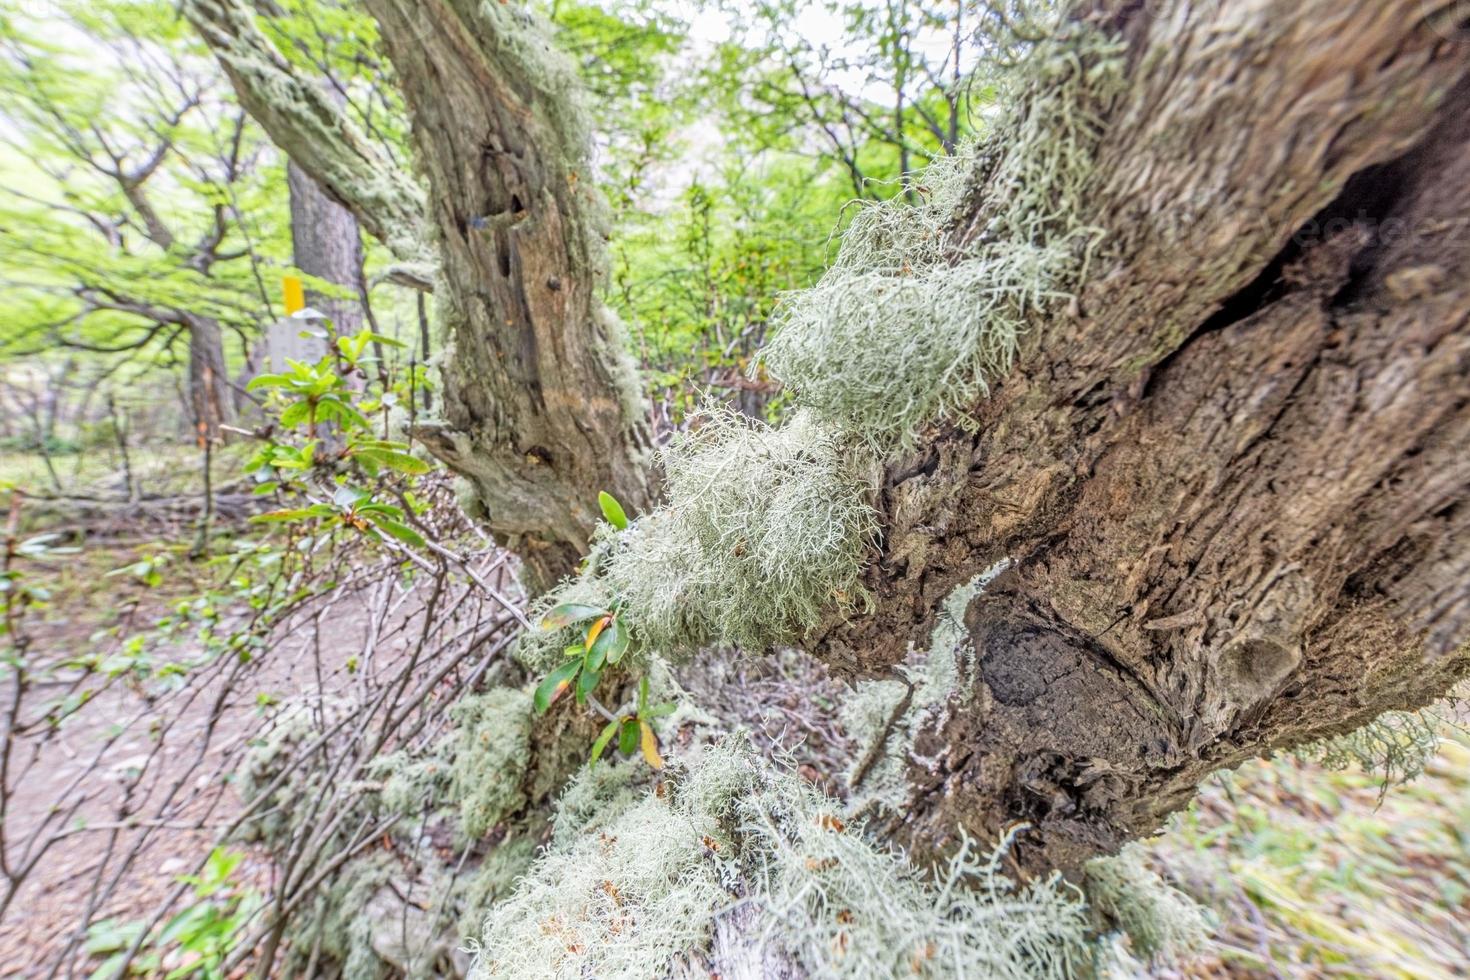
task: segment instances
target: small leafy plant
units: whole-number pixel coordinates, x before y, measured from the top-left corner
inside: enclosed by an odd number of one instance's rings
[[[645,676],[639,680],[639,690],[636,709],[633,713],[615,718],[606,725],[592,747],[589,765],[594,765],[602,757],[615,735],[618,740],[618,751],[625,756],[631,756],[637,749],[654,769],[662,768],[663,762],[650,720],[671,713],[677,707],[671,703],[648,706],[648,680]]]
[[[156,976],[169,980],[197,979],[224,980],[226,962],[260,903],[259,895],[236,884],[232,877],[244,857],[242,853],[217,847],[210,853],[199,875],[182,875],[176,880],[189,886],[193,901],[170,919],[156,937],[146,938],[142,946],[147,952],[129,962],[129,974]],[[114,977],[128,959],[127,952],[136,944],[145,924],[108,919],[93,923],[88,932],[87,950],[92,954],[108,957],[92,975],[92,979]]]
[[[566,662],[549,673],[536,688],[533,701],[537,714],[545,714],[568,690],[573,691],[576,704],[592,703],[609,721],[593,745],[589,764],[596,764],[616,735],[619,751],[628,756],[639,750],[650,765],[657,769],[664,764],[649,720],[673,711],[673,704],[648,705],[648,679],[640,678],[636,708],[630,713],[616,716],[597,703],[593,695],[605,671],[623,660],[631,645],[631,635],[618,604],[614,602],[609,608],[577,603],[563,603],[552,608],[543,618],[540,625],[543,630],[554,631],[576,626],[584,627],[582,640],[565,648]],[[599,494],[599,506],[608,524],[620,531],[628,529],[629,520],[623,507],[611,494],[604,491]]]

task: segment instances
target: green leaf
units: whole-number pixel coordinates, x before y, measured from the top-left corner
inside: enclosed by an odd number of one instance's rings
[[[421,548],[427,546],[421,535],[409,526],[381,515],[374,513],[367,516],[375,525],[396,539],[411,546]]]
[[[296,509],[278,510],[256,515],[249,518],[249,523],[267,523],[290,522],[301,520],[317,516],[314,511],[309,509]]]
[[[264,388],[289,386],[292,380],[290,376],[282,374],[264,374],[257,376],[247,383],[246,390],[252,392]]]
[[[579,704],[585,703],[587,697],[596,687],[600,680],[600,672],[583,669],[576,684],[576,699]]]
[[[582,664],[580,660],[572,660],[551,672],[538,686],[533,697],[533,703],[537,714],[544,714],[566,690],[581,670]]]
[[[606,610],[594,606],[572,603],[564,603],[554,607],[542,618],[541,627],[545,630],[552,630],[559,629],[594,618],[606,615]]]
[[[589,767],[594,765],[601,758],[614,735],[618,730],[618,721],[614,720],[604,727],[593,745],[589,761]]]
[[[639,725],[636,719],[628,718],[622,721],[619,733],[619,751],[625,756],[630,756],[638,749],[640,733]]]
[[[598,498],[600,508],[607,522],[619,530],[625,530],[628,526],[629,522],[624,510],[616,498],[606,491],[600,491]]]
[[[360,461],[367,461],[400,472],[416,475],[428,473],[432,468],[431,464],[407,453],[391,450],[369,448],[355,451],[352,456]]]
[[[613,618],[610,624],[597,635],[587,654],[588,669],[600,670],[608,663],[615,663],[622,657],[628,646],[628,638],[626,630],[618,618]]]
[[[617,664],[628,650],[630,643],[629,631],[618,616],[598,639],[598,643],[606,644],[605,658],[608,664]]]
[[[338,487],[333,494],[332,503],[343,509],[354,508],[358,505],[370,499],[370,494],[366,491],[346,485]]]
[[[310,418],[312,405],[305,401],[299,401],[287,407],[282,413],[280,417],[281,424],[286,428],[293,428]]]

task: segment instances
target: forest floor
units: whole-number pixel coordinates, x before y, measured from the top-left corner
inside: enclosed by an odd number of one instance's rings
[[[1470,958],[1470,733],[1458,724],[1447,724],[1440,754],[1419,779],[1381,795],[1378,777],[1357,771],[1335,772],[1289,758],[1251,764],[1209,780],[1196,803],[1148,847],[1157,868],[1216,914],[1220,926],[1213,948],[1194,964],[1152,971],[1152,976],[1347,977],[1435,978],[1461,976]],[[124,610],[140,621],[159,614],[188,589],[188,580],[119,602],[132,586],[105,573],[152,555],[154,546],[109,542],[36,570],[54,591],[39,632],[44,646],[57,654],[85,650],[99,631],[116,625]],[[74,928],[86,890],[77,888],[103,845],[94,834],[78,834],[76,847],[66,847],[44,866],[0,925],[0,976],[35,976],[39,952]],[[99,913],[120,923],[139,918],[209,851],[210,833],[194,831],[164,838],[173,854],[155,847]],[[78,726],[57,743],[63,754],[11,803],[14,829],[44,814],[73,762],[102,730]],[[89,808],[104,814],[121,800],[125,779],[102,784]],[[117,764],[147,743],[147,730],[126,732],[116,748]],[[266,873],[252,858],[240,870],[247,882]],[[188,765],[186,752],[168,765]]]

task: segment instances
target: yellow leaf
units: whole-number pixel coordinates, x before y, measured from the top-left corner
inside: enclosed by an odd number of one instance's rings
[[[644,757],[653,769],[661,769],[664,763],[659,753],[656,738],[652,728],[646,721],[640,721],[641,737],[641,751]]]
[[[597,620],[587,632],[584,649],[590,651],[597,638],[600,634],[612,621],[612,616],[603,616]]]

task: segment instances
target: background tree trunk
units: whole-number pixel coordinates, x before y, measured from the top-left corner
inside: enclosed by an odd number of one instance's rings
[[[190,404],[198,438],[214,440],[220,436],[219,427],[234,420],[234,400],[231,390],[220,324],[212,318],[183,314],[188,331]]]
[[[316,278],[342,286],[352,292],[352,298],[327,297],[314,290],[308,292],[308,303],[330,318],[338,335],[354,335],[362,329],[364,314],[361,302],[356,298],[361,292],[363,255],[358,223],[352,213],[330,198],[311,176],[294,163],[288,162],[287,175],[289,193],[294,264],[301,271]]]
[[[1129,86],[1110,117],[1089,217],[1108,230],[1106,253],[1068,314],[1051,323],[976,412],[973,435],[948,427],[887,473],[880,499],[887,535],[867,582],[880,598],[874,615],[833,624],[816,645],[830,663],[859,674],[883,673],[929,632],[941,596],[1003,557],[1014,565],[971,604],[965,620],[976,656],[974,674],[926,724],[906,760],[911,796],[886,829],[922,856],[946,853],[960,829],[987,840],[1018,820],[1034,826],[1015,851],[1025,868],[1070,868],[1157,829],[1213,769],[1360,726],[1387,709],[1422,706],[1470,670],[1470,456],[1470,198],[1470,48],[1439,29],[1436,4],[1311,2],[1161,4],[1095,3],[1082,14],[1116,27],[1129,42]],[[985,226],[986,214],[970,212],[952,230],[961,241]]]

